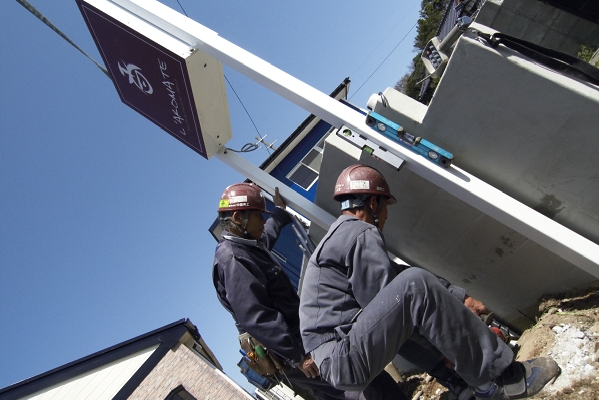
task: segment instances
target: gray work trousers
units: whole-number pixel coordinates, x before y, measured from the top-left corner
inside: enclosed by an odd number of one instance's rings
[[[335,329],[337,339],[322,344],[311,352],[312,356],[319,368],[321,376],[335,387],[346,390],[363,390],[393,359],[400,348],[414,332],[425,338],[448,359],[452,362],[457,373],[471,386],[479,386],[498,376],[513,360],[513,351],[504,343],[472,312],[443,287],[435,276],[420,268],[409,268],[401,273],[376,295],[374,299],[366,306],[353,324],[340,326]]]

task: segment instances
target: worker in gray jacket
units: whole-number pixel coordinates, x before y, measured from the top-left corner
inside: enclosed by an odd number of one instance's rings
[[[408,340],[417,337],[423,339],[442,354],[468,384],[476,397],[482,399],[512,399],[532,396],[557,377],[560,368],[550,358],[540,358],[516,363],[512,350],[497,336],[462,302],[451,294],[445,281],[420,268],[408,268],[399,272],[389,260],[382,232],[387,216],[387,205],[396,202],[384,177],[374,168],[362,165],[352,165],[339,174],[333,198],[341,203],[342,214],[330,228],[315,250],[306,269],[300,306],[300,327],[305,350],[312,355],[322,377],[338,388],[349,390],[360,390],[366,387],[396,355]],[[465,296],[466,301],[473,300]]]
[[[319,377],[319,372],[310,355],[304,351],[299,330],[299,298],[289,279],[271,251],[283,227],[293,220],[285,210],[286,206],[277,188],[273,200],[276,207],[273,213],[266,211],[265,201],[260,188],[254,184],[240,183],[226,187],[219,202],[218,213],[224,230],[216,248],[212,276],[219,301],[232,316],[239,333],[247,333],[282,360],[286,367],[285,376],[278,376],[282,380],[289,379],[294,387],[299,386],[310,389],[318,399],[345,399],[345,390],[336,389]],[[364,395],[367,400],[392,399],[385,394],[390,392],[388,385],[397,386],[389,374],[382,374]],[[266,222],[263,216],[264,212],[272,215]],[[401,392],[395,400],[402,400],[406,397]],[[346,397],[357,397],[357,393]]]

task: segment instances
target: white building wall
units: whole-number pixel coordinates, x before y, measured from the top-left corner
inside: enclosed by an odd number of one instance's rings
[[[125,384],[158,347],[158,345],[156,345],[115,361],[81,375],[75,377],[43,390],[24,397],[21,399],[42,400],[107,400],[112,399]]]

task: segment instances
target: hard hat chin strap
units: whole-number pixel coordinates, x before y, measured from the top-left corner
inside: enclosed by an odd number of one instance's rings
[[[249,210],[244,210],[242,218],[242,226],[241,228],[245,237],[249,236],[248,232],[246,230],[249,218]]]
[[[379,225],[379,221],[378,217],[383,208],[381,200],[382,196],[375,196],[377,200],[377,207],[376,211],[373,211],[368,204],[368,200],[374,196],[364,195],[354,195],[354,197],[350,199],[345,200],[341,202],[341,210],[343,211],[348,209],[359,208],[363,208],[373,217],[375,226],[380,229]]]
[[[356,197],[342,201],[341,204],[341,210],[343,211],[349,209],[364,207],[365,207],[365,205],[361,198],[360,198],[356,196]]]
[[[365,208],[373,217],[374,221],[374,225],[379,229],[380,229],[379,222],[379,215],[382,210],[383,206],[382,208],[381,196],[376,195],[378,196],[375,196],[377,201],[377,207],[376,212],[372,210],[369,205],[365,204]]]

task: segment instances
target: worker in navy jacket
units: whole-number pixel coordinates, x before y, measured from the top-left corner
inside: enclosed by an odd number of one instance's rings
[[[300,309],[300,326],[305,350],[310,353],[322,377],[338,388],[348,390],[362,390],[369,385],[410,339],[416,338],[419,343],[424,341],[437,350],[452,364],[456,371],[471,388],[471,392],[479,399],[505,399],[530,397],[559,375],[559,368],[553,360],[545,357],[516,363],[512,350],[476,316],[483,304],[465,295],[461,302],[446,282],[420,268],[407,268],[401,271],[389,260],[382,232],[388,214],[387,205],[396,202],[384,177],[374,168],[362,165],[353,165],[343,170],[336,183],[334,199],[341,203],[342,214],[317,246],[308,264],[304,277]]]
[[[247,332],[269,349],[273,350],[293,365],[298,366],[305,357],[298,329],[299,323],[298,313],[299,299],[288,278],[279,265],[272,260],[270,252],[282,228],[292,220],[289,215],[283,208],[277,208],[265,224],[262,215],[265,210],[262,205],[264,201],[257,185],[241,184],[227,188],[227,197],[247,197],[251,200],[251,195],[240,195],[241,190],[255,191],[259,208],[250,209],[251,203],[244,207],[231,203],[226,207],[220,207],[219,210],[234,208],[225,219],[228,224],[216,248],[213,275],[214,284],[221,304],[232,314],[239,333]],[[237,214],[239,226],[235,225],[232,213],[237,210]],[[244,219],[242,213],[248,210],[248,217]],[[228,196],[231,192],[236,196]]]

